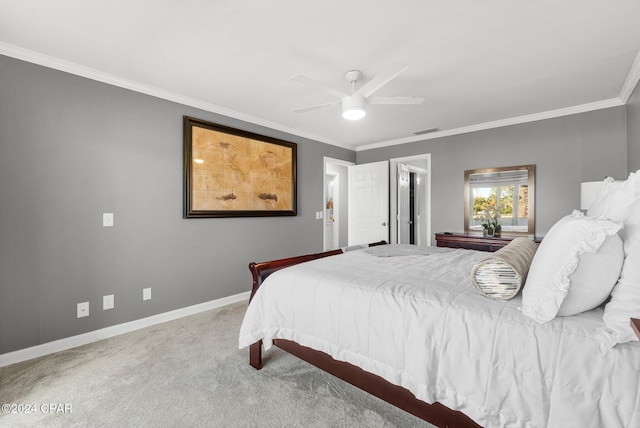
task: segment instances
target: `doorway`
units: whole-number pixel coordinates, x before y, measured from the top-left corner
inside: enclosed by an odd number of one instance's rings
[[[390,223],[390,242],[395,243],[412,244],[431,247],[431,154],[424,154],[410,157],[390,159],[390,168],[393,173],[390,176],[390,203],[391,218],[396,219]]]
[[[389,219],[394,219],[388,222],[388,238],[390,243],[412,243],[423,246],[431,246],[431,154],[423,154],[414,156],[391,159],[389,163]],[[348,221],[349,215],[349,167],[356,163],[342,160],[324,157],[324,170],[323,203],[324,207],[323,234],[323,247],[325,251],[347,247],[349,235]],[[413,199],[413,209],[402,210],[398,208],[398,163],[403,163],[409,166],[409,186],[413,186],[413,197],[408,198],[410,207]],[[408,221],[413,222],[407,236],[414,236],[406,240],[398,238],[398,217],[403,216],[406,211]],[[328,204],[330,198],[332,203]]]
[[[426,169],[420,168],[403,163],[398,163],[397,180],[397,192],[398,196],[397,205],[398,212],[397,217],[397,243],[405,244],[422,245],[428,240],[428,235],[422,232],[425,226],[423,219],[427,211],[426,206],[425,192],[426,178]]]
[[[325,251],[346,247],[348,244],[348,167],[356,164],[355,163],[342,160],[324,157],[324,166],[323,203],[324,207],[323,232],[323,247]]]

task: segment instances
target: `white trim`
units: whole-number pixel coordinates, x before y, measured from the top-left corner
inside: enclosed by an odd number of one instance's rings
[[[340,142],[332,141],[278,123],[265,120],[230,109],[137,82],[129,80],[63,60],[2,42],[0,42],[0,54],[76,75],[159,98],[233,118],[305,138],[351,150],[360,151],[403,144],[513,125],[559,117],[618,106],[625,105],[640,80],[640,52],[636,58],[628,74],[618,97],[591,103],[538,113],[484,123],[426,134],[362,145],[354,147]]]
[[[0,367],[6,366],[87,344],[111,337],[181,318],[242,301],[249,301],[250,291],[238,294],[167,312],[125,323],[50,342],[0,355]]]
[[[618,106],[626,104],[619,98],[612,98],[612,99],[544,112],[478,124],[464,127],[425,134],[393,140],[357,146],[355,151],[361,151],[421,141],[455,135],[519,124],[554,118],[592,111]]]
[[[640,52],[639,52],[628,74],[620,93],[619,98],[626,104],[638,84],[640,80]]]
[[[0,54],[21,60],[83,77],[100,82],[130,90],[173,102],[229,117],[279,131],[320,142],[352,150],[352,147],[335,142],[274,122],[266,120],[207,102],[148,85],[135,81],[126,79],[91,68],[5,43],[0,41]]]

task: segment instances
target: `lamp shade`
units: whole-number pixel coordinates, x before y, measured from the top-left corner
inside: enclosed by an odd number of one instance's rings
[[[581,204],[580,206],[582,210],[588,210],[591,206],[602,193],[608,193],[624,182],[623,180],[615,180],[610,177],[606,177],[603,181],[585,182],[581,183]]]
[[[603,185],[603,181],[595,181],[591,182],[585,182],[581,183],[581,199],[580,208],[583,210],[587,210],[595,201],[599,195],[602,189]]]

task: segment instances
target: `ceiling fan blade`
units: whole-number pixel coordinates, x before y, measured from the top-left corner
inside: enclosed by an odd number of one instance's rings
[[[341,99],[349,95],[341,91],[328,86],[322,83],[318,82],[303,75],[296,75],[291,79],[305,85],[332,95]]]
[[[319,104],[306,107],[294,110],[294,112],[300,113],[314,110],[326,107],[332,107],[340,104],[342,100],[338,100],[340,101],[337,101],[326,103]]]
[[[354,93],[362,96],[367,98],[389,82],[390,81],[408,68],[408,66],[397,63],[392,63],[390,67],[377,75],[365,84]]]
[[[406,104],[415,105],[423,103],[426,99],[422,97],[372,97],[367,99],[367,104]]]

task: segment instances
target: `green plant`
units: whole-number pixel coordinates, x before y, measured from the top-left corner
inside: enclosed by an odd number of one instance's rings
[[[482,221],[482,227],[490,233],[498,228],[499,225],[500,215],[494,208],[488,208],[479,214]]]

